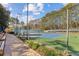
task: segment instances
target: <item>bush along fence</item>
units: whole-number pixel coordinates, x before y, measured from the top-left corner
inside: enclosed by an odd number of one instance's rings
[[[34,42],[30,40],[29,40],[25,42],[27,43],[25,44],[28,44],[28,46],[40,54],[40,55],[45,56],[69,56],[68,50],[67,52],[66,50],[62,51],[61,50],[54,48],[50,48],[42,44],[40,44],[36,42]]]

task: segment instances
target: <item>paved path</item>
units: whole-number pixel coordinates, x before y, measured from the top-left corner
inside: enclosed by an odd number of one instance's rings
[[[16,36],[9,34],[7,34],[6,40],[6,44],[4,54],[4,56],[41,56],[33,50],[31,49],[19,39],[17,38],[16,37]]]

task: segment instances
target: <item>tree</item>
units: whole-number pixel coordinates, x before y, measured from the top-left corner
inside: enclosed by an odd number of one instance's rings
[[[8,23],[10,12],[8,11],[0,4],[0,25],[5,26],[5,27],[8,26]]]
[[[66,29],[67,24],[66,21],[66,17],[67,19],[66,14],[66,10],[69,9],[69,14],[72,14],[73,11],[72,11],[72,7],[74,9],[73,10],[76,9],[78,10],[78,8],[74,8],[73,7],[75,7],[77,4],[70,3],[64,7],[60,10],[56,11],[51,11],[53,12],[47,13],[42,19],[41,17],[42,21],[41,19],[42,23],[41,21],[42,26],[41,27],[43,30],[48,29]],[[70,18],[74,17],[72,16],[70,17],[69,15],[69,20],[71,23],[72,24],[69,23],[69,26],[73,27],[77,27],[79,24],[78,25],[79,22],[75,22],[71,19]],[[79,14],[77,11],[75,12]],[[74,12],[74,14],[75,14],[75,13]],[[75,15],[75,17],[76,17],[76,16]]]

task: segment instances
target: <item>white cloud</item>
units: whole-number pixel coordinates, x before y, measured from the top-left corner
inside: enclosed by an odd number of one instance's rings
[[[24,21],[24,23],[27,23],[27,16],[23,16],[19,18],[20,21]],[[32,21],[30,20],[35,20],[35,18],[31,15],[29,15],[28,18],[28,22]]]
[[[28,8],[30,12],[31,11],[34,11],[35,9],[35,4],[29,4]]]
[[[12,9],[10,6],[9,10],[11,11]]]
[[[48,4],[48,7],[50,7],[50,4]]]
[[[2,6],[7,7],[10,5],[7,3],[2,3],[1,2]]]
[[[9,3],[1,3],[3,7],[7,8],[5,9],[11,11],[13,9],[11,8]]]
[[[42,12],[44,8],[44,4],[40,3],[34,4],[36,3],[32,4],[34,3],[30,4],[29,3],[28,10],[29,11],[31,11],[34,15],[38,15]],[[23,10],[23,12],[27,11],[27,6],[26,4]]]
[[[28,7],[29,11],[34,11],[35,9],[35,5],[33,4],[29,4],[28,6],[30,7]],[[24,6],[23,12],[27,11],[27,4]]]
[[[45,11],[46,10],[42,10],[43,14]]]
[[[19,18],[19,16],[16,12],[15,14],[11,13],[10,12],[10,16],[15,18]]]
[[[29,17],[28,15],[28,22],[32,20],[36,20],[35,19],[34,17],[30,15]]]
[[[35,12],[34,15],[39,15],[41,13],[39,12]]]
[[[38,3],[37,6],[39,8],[38,11],[42,11],[44,7],[44,4],[40,3]]]
[[[69,3],[63,3],[64,7],[65,6]]]

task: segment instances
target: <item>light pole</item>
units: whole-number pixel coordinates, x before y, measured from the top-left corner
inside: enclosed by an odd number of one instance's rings
[[[66,32],[66,50],[64,52],[65,55],[68,56],[70,55],[68,50],[69,48],[69,20],[68,22],[69,17],[68,12],[68,8],[66,11],[66,22],[67,26],[66,29],[67,27]]]
[[[29,3],[27,3],[27,40],[29,40],[29,31],[28,20],[28,13],[29,7]]]
[[[19,15],[17,15],[16,20],[16,24],[18,33],[17,33],[19,36],[19,29],[18,25]]]
[[[69,43],[69,23],[68,18],[69,20],[68,8],[67,11],[67,32],[66,36],[67,44],[67,49],[68,51]]]

